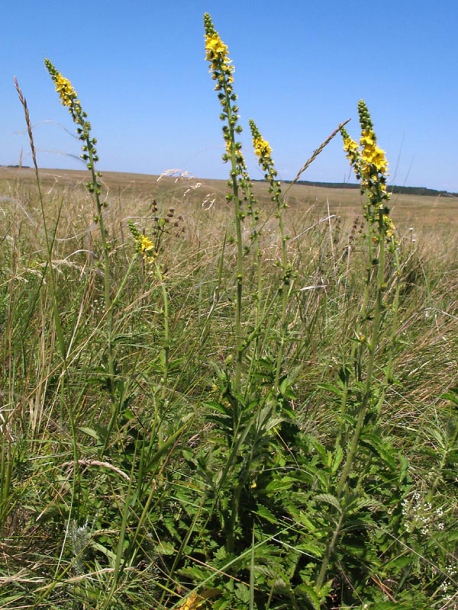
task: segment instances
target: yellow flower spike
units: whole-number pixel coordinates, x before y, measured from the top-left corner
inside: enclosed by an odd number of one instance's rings
[[[65,78],[59,73],[56,77],[55,82],[55,91],[59,94],[62,105],[67,107],[71,106],[73,102],[77,101],[77,93],[69,80]]]
[[[68,107],[74,118],[81,112],[81,106],[79,101],[77,98],[77,93],[70,81],[62,75],[48,59],[45,59],[45,64],[51,76],[54,83],[56,92],[59,94],[60,100],[63,106]]]
[[[368,109],[364,102],[360,100],[358,107],[361,129],[361,135],[358,143],[351,138],[346,130],[342,127],[341,132],[344,143],[343,147],[358,180],[360,180],[361,192],[366,194],[368,202],[365,206],[365,217],[371,225],[378,227],[379,231],[389,243],[391,248],[397,245],[395,238],[395,227],[389,216],[389,211],[386,204],[390,197],[386,185],[388,173],[388,164],[385,152],[377,144],[377,140]],[[380,243],[380,235],[373,235],[372,240],[376,243]]]
[[[375,146],[376,141],[376,137],[373,131],[371,130],[363,130],[362,135],[360,141],[361,146],[368,146],[370,147]]]
[[[354,152],[358,150],[358,144],[353,140],[349,137],[344,139],[344,150],[347,152]]]
[[[205,40],[206,58],[208,61],[212,61],[219,60],[225,61],[228,56],[228,47],[222,41],[218,33],[213,33],[215,34],[207,35]]]
[[[49,59],[45,59],[44,63],[53,81],[57,93],[63,106],[67,107],[73,121],[77,127],[78,139],[83,143],[80,157],[85,163],[87,168],[91,173],[91,180],[86,183],[87,190],[95,196],[97,208],[97,222],[101,220],[103,209],[107,206],[99,200],[102,185],[100,181],[101,174],[95,170],[95,165],[99,160],[96,147],[97,140],[91,136],[91,124],[87,119],[87,115],[83,110],[76,91],[69,80],[62,75],[52,63]]]
[[[199,594],[195,592],[191,593],[185,600],[184,603],[178,606],[177,610],[196,610],[202,608],[206,601],[218,596],[222,593],[219,589],[213,588],[205,588]]]
[[[228,46],[222,40],[219,34],[214,27],[210,16],[206,13],[204,16],[206,60],[210,62],[210,71],[214,80],[218,80],[215,90],[220,91],[223,87],[230,96],[232,93],[232,87],[233,79],[232,75],[235,70],[229,57]]]
[[[396,229],[393,221],[389,215],[385,214],[383,216],[383,222],[384,226],[385,234],[388,239],[393,239],[394,235]]]
[[[192,593],[183,604],[179,606],[177,610],[196,610],[202,606],[205,602],[205,598],[204,598],[196,593]]]
[[[374,131],[371,129],[367,128],[362,130],[360,144],[362,148],[361,157],[362,162],[361,171],[362,176],[369,180],[378,181],[377,171],[378,172],[383,175],[387,175],[388,169],[388,164],[386,159],[385,152],[376,145],[376,137]]]
[[[272,150],[268,142],[260,136],[253,139],[253,145],[255,154],[259,157],[270,157],[272,153]]]
[[[140,241],[140,250],[142,253],[150,251],[154,249],[153,243],[152,242],[149,238],[144,235],[142,235]]]
[[[211,34],[207,34],[205,37],[206,60],[211,63],[210,71],[219,71],[222,73],[226,73],[227,79],[233,82],[233,78],[231,75],[235,69],[228,55],[228,47],[221,39],[218,33],[216,32]]]
[[[154,262],[155,257],[156,253],[155,250],[154,245],[150,238],[143,234],[139,234],[136,238],[137,244],[137,251],[142,254],[144,260],[150,262]]]

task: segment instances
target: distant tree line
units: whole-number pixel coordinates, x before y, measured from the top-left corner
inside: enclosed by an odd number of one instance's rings
[[[404,194],[420,196],[430,196],[453,197],[458,196],[458,193],[453,193],[443,190],[437,190],[424,187],[414,187],[406,186],[388,185],[387,189],[390,193],[397,194]],[[345,189],[358,189],[360,188],[359,184],[349,183],[336,183],[324,182],[302,181],[298,181],[298,184],[321,187]],[[290,182],[289,180],[284,182]]]
[[[0,167],[13,168],[19,168],[30,169],[31,167],[32,166],[24,165],[20,165],[17,164],[13,165],[0,165]]]

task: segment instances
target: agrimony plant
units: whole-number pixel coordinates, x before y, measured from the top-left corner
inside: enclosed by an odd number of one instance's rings
[[[278,343],[275,369],[274,390],[278,392],[279,388],[283,362],[284,351],[287,332],[287,308],[289,299],[293,289],[294,281],[294,277],[292,266],[288,260],[288,252],[287,247],[288,235],[286,234],[283,213],[287,206],[286,201],[282,198],[281,185],[272,157],[272,151],[270,145],[262,136],[255,122],[251,119],[249,123],[253,141],[253,146],[255,154],[258,158],[259,164],[264,172],[264,177],[269,185],[268,189],[272,200],[276,208],[276,215],[279,225],[281,244],[281,259],[279,265],[282,271],[282,285],[280,289],[282,302],[281,306],[280,323],[280,329]]]
[[[340,385],[341,408],[339,416],[341,429],[336,441],[336,454],[342,454],[342,468],[338,475],[334,492],[338,514],[322,561],[317,583],[319,588],[324,584],[330,563],[340,539],[350,507],[361,492],[365,478],[371,470],[371,460],[374,455],[391,469],[397,461],[392,447],[381,438],[377,422],[392,377],[399,297],[399,275],[400,271],[394,225],[387,204],[389,197],[386,186],[388,166],[384,151],[378,147],[372,121],[365,102],[359,101],[358,108],[361,136],[358,144],[349,135],[345,127],[341,128],[345,151],[356,176],[361,182],[361,191],[365,197],[364,216],[366,220],[367,250],[367,271],[361,308],[354,330],[355,335],[349,361],[343,365],[340,374]],[[389,309],[391,317],[391,328],[387,353],[384,357],[385,362],[380,361],[380,336]],[[388,302],[387,253],[392,255],[395,271],[394,276],[395,288],[393,302]],[[365,463],[357,462],[358,455],[365,447],[370,449]],[[384,370],[384,377],[376,376],[376,369]]]
[[[107,314],[108,371],[109,387],[113,389],[115,369],[112,340],[113,336],[113,316],[111,290],[108,233],[105,226],[103,212],[107,205],[101,198],[101,173],[96,170],[96,164],[99,160],[96,147],[97,139],[92,136],[92,127],[87,114],[83,109],[76,91],[70,81],[59,72],[49,59],[45,59],[45,65],[54,83],[62,105],[67,108],[77,129],[78,138],[82,144],[82,150],[81,157],[90,173],[91,178],[86,184],[86,188],[93,196],[96,207],[95,222],[99,224],[102,246],[104,278],[104,290],[105,306]]]
[[[237,259],[236,268],[236,306],[235,329],[236,353],[235,388],[237,393],[241,392],[243,357],[244,351],[242,321],[242,304],[244,271],[243,266],[243,257],[244,251],[242,233],[242,224],[247,212],[242,208],[244,201],[249,203],[249,212],[254,213],[254,200],[251,190],[251,184],[242,150],[242,145],[237,139],[237,135],[244,131],[239,122],[237,95],[233,90],[234,76],[234,67],[228,53],[228,47],[223,42],[219,34],[216,30],[209,14],[205,12],[204,19],[206,59],[210,64],[210,71],[212,79],[216,81],[215,89],[222,108],[220,118],[225,124],[223,128],[223,136],[225,141],[226,151],[223,156],[223,161],[230,163],[230,178],[228,182],[231,192],[226,199],[233,202],[236,233]]]

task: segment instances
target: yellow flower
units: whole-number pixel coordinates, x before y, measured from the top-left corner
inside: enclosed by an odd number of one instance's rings
[[[228,56],[228,47],[222,41],[218,33],[215,33],[210,35],[206,35],[205,41],[206,57],[207,61],[216,61],[219,59],[225,61]]]
[[[362,136],[360,140],[360,143],[363,148],[361,155],[362,157],[363,166],[361,171],[364,176],[368,178],[373,178],[377,171],[382,174],[387,174],[388,168],[388,164],[386,159],[385,152],[376,145],[376,138],[374,132],[370,128],[362,131]]]
[[[266,158],[271,156],[272,150],[268,142],[261,137],[256,137],[253,141],[254,152],[258,157],[262,157]]]
[[[141,253],[146,254],[150,253],[154,251],[154,247],[153,243],[147,236],[143,235],[141,235],[139,242],[139,248]]]
[[[364,148],[362,152],[362,157],[363,163],[373,166],[375,170],[383,174],[387,174],[388,166],[384,151],[375,145],[373,148]],[[374,174],[373,170],[367,167],[363,169],[363,173],[368,174]]]
[[[345,130],[342,130],[342,133],[344,144],[343,148],[349,161],[358,177],[360,177],[360,171],[361,157],[360,153],[359,146],[348,134]]]
[[[228,55],[228,48],[226,44],[224,44],[217,32],[211,32],[206,34],[205,38],[206,60],[210,62],[211,64],[210,72],[212,72],[212,78],[219,81],[214,89],[220,90],[225,80],[229,87],[233,82],[232,74],[235,69]]]
[[[359,147],[357,143],[349,137],[348,137],[344,139],[344,150],[349,153],[352,153],[357,151]]]
[[[179,606],[178,610],[194,610],[200,607],[205,603],[205,599],[196,593],[192,593],[186,600],[183,604]]]
[[[69,80],[65,78],[59,73],[58,73],[55,79],[55,88],[59,95],[61,100],[61,103],[65,106],[71,106],[73,101],[74,103],[77,97],[77,93],[71,84]]]
[[[383,221],[385,230],[385,234],[388,239],[390,239],[394,237],[395,227],[392,218],[385,214],[383,216]]]
[[[373,131],[369,130],[365,129],[367,130],[363,130],[362,135],[360,141],[361,146],[366,147],[371,147],[375,146],[376,139]]]
[[[200,608],[205,604],[206,600],[211,599],[220,595],[220,590],[213,588],[206,588],[199,594],[195,592],[191,593],[185,600],[183,604],[181,604],[176,610],[196,610]]]

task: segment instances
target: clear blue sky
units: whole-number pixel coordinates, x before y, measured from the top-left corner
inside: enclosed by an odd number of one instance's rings
[[[23,148],[25,164],[31,164],[22,111],[12,82],[15,74],[28,101],[40,166],[51,168],[78,168],[79,143],[69,133],[75,133],[68,112],[61,107],[42,60],[47,56],[74,85],[99,141],[100,169],[157,174],[171,168],[181,168],[200,178],[226,178],[228,169],[220,159],[224,150],[218,104],[205,60],[202,15],[209,11],[236,67],[235,81],[244,131],[242,138],[252,177],[261,177],[250,149],[248,119],[254,118],[264,137],[270,142],[280,176],[288,180],[341,121],[353,117],[348,129],[354,137],[358,136],[357,103],[362,97],[369,106],[381,146],[389,155],[391,183],[430,187],[458,192],[458,35],[458,0],[386,0],[382,3],[359,0],[279,0],[166,0],[107,1],[24,0],[4,3],[0,41],[0,164],[16,164]],[[302,178],[323,181],[349,180],[349,168],[337,137]]]

